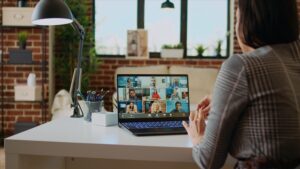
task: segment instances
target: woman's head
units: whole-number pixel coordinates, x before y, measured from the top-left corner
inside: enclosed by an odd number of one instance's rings
[[[237,22],[236,26],[236,30],[239,43],[243,49],[243,45],[253,48],[258,48],[267,45],[275,44],[288,43],[299,39],[299,34],[297,6],[296,0],[238,0]]]

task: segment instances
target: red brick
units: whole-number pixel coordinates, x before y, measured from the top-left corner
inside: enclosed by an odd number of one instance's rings
[[[30,104],[25,105],[27,104],[17,104],[16,107],[18,109],[31,109],[32,107],[32,105]]]
[[[33,122],[33,121],[32,117],[17,117],[17,121],[20,122]]]
[[[195,60],[189,60],[185,61],[185,64],[188,65],[196,65],[197,63],[197,61]]]
[[[171,61],[169,60],[159,60],[159,64],[162,64],[167,65],[171,64]]]
[[[41,115],[41,112],[39,111],[25,111],[24,114],[27,115]]]
[[[222,61],[217,61],[219,60],[215,61],[211,61],[211,64],[214,65],[220,65],[224,62]]]
[[[22,73],[9,72],[7,73],[9,77],[23,77],[23,73]]]
[[[9,110],[7,113],[7,114],[12,116],[19,115],[23,115],[23,111],[19,110],[20,111],[16,110]]]
[[[33,68],[31,67],[17,67],[16,70],[19,71],[33,71]]]
[[[136,65],[144,65],[145,61],[143,60],[133,60],[132,59],[131,64]]]
[[[6,116],[5,119],[6,122],[15,121],[17,119],[13,116]]]
[[[129,60],[118,60],[118,64],[124,65],[128,65],[130,62]]]
[[[171,63],[174,65],[184,65],[184,61],[182,60],[173,60]]]
[[[200,65],[210,65],[210,62],[208,61],[198,61],[197,64]]]
[[[116,64],[116,60],[103,60],[103,63],[106,64]]]
[[[146,60],[146,65],[157,65],[158,64],[158,60]]]

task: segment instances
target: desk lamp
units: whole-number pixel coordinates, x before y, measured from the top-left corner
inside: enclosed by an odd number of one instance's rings
[[[70,24],[79,35],[80,37],[79,47],[79,51],[77,61],[77,66],[75,74],[75,83],[74,88],[72,92],[72,98],[73,102],[72,107],[74,108],[73,115],[70,117],[78,118],[84,116],[82,115],[84,114],[80,113],[79,105],[77,96],[78,88],[78,87],[80,83],[80,72],[81,68],[82,56],[83,43],[85,35],[85,31],[83,27],[76,19],[73,15],[70,9],[67,5],[63,0],[40,0],[35,7],[32,16],[32,23],[35,25],[48,26],[61,25]]]

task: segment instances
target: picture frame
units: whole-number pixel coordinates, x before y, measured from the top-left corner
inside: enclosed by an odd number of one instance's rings
[[[129,59],[147,59],[149,58],[148,47],[148,34],[147,30],[142,29],[139,29],[135,30],[128,30],[127,33],[127,53],[126,58]]]

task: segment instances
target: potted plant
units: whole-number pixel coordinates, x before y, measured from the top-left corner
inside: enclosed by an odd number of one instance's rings
[[[169,44],[163,45],[161,52],[161,57],[164,58],[183,58],[183,54],[184,52],[182,44],[180,43],[181,44],[171,45],[167,45]]]
[[[22,49],[25,50],[26,48],[26,44],[28,36],[28,33],[25,31],[21,31],[23,32],[19,32],[18,35],[19,46],[21,50]]]
[[[215,52],[217,57],[221,57],[222,56],[221,51],[222,53],[222,45],[223,41],[222,40],[218,40],[217,43],[216,47],[215,48]]]
[[[207,50],[207,46],[206,48],[203,44],[199,44],[195,49],[196,49],[198,56],[199,57],[203,57],[203,53]]]

